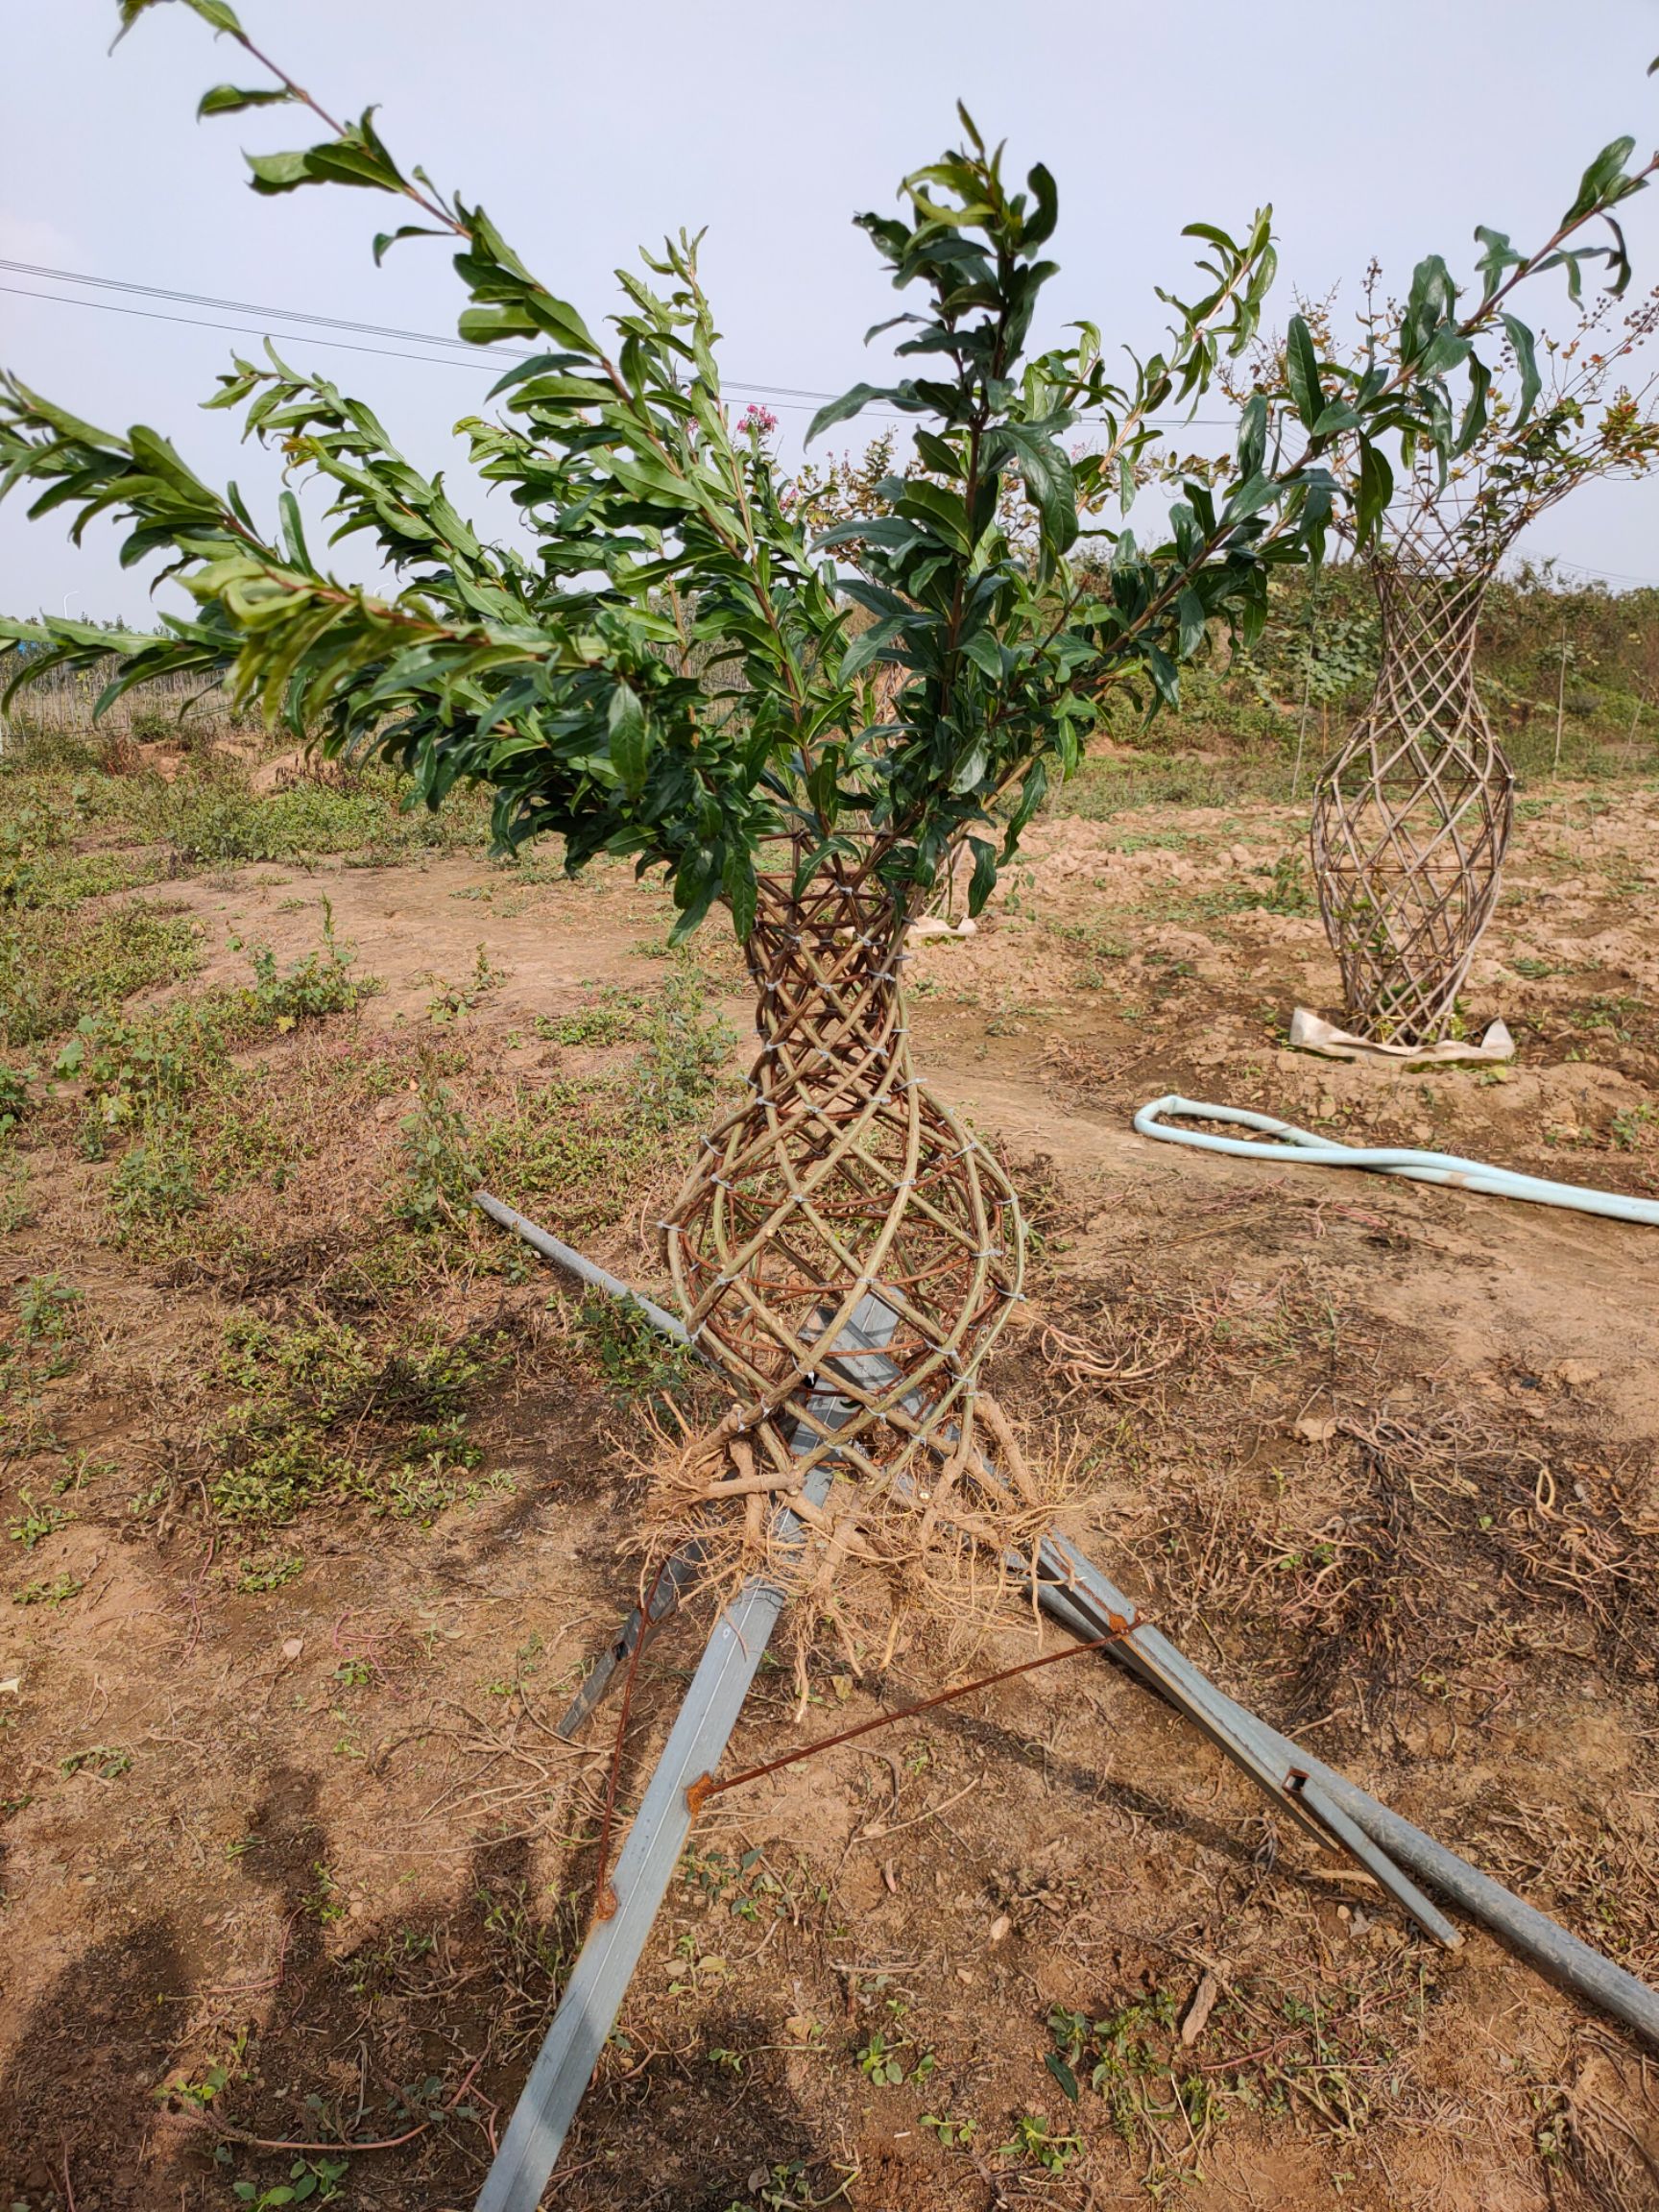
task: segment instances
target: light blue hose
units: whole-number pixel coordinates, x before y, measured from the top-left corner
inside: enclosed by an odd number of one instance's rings
[[[1453,1155],[1409,1149],[1350,1146],[1261,1114],[1238,1108],[1199,1102],[1172,1094],[1144,1105],[1134,1117],[1134,1128],[1143,1136],[1238,1157],[1273,1160],[1288,1165],[1357,1168],[1650,1225],[1659,1226],[1659,1202],[1550,1181]],[[1226,1137],[1166,1125],[1166,1118],[1233,1123],[1258,1130],[1268,1140]]]

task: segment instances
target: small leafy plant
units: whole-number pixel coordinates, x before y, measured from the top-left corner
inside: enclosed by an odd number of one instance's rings
[[[1083,2144],[1079,2135],[1055,2128],[1045,2115],[1028,2113],[1017,2116],[1013,2123],[1010,2140],[998,2148],[998,2155],[1034,2165],[1049,2175],[1060,2175],[1082,2153]]]

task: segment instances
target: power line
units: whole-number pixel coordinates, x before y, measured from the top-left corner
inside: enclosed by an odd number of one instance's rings
[[[1581,574],[1611,582],[1620,582],[1651,589],[1659,589],[1659,578],[1639,576],[1599,568],[1556,555],[1524,553],[1519,557],[1540,565],[1547,565],[1573,570]]]
[[[0,257],[0,270],[58,281],[303,325],[311,343],[356,353],[436,366],[483,368],[502,359],[524,361],[535,357],[525,349],[491,348],[487,361],[469,341],[437,334],[228,300],[128,280],[95,276]],[[1,294],[237,335],[262,337],[269,333],[261,327],[214,322],[103,301],[75,299],[0,283]],[[730,379],[734,389],[761,393],[791,411],[807,411],[808,404],[835,397],[833,393]],[[456,349],[447,356],[413,353],[399,348],[372,347],[313,335],[321,329],[348,331]],[[1659,589],[1659,579],[1604,569],[1558,556],[1536,556],[1558,566],[1608,582]],[[1194,426],[1232,427],[1225,419],[1180,418]],[[889,420],[907,420],[898,411],[869,408],[864,413]]]
[[[0,258],[0,269],[11,274],[127,293],[185,304],[348,330],[360,334],[414,341],[418,343],[463,348],[474,356],[479,349],[457,338],[321,315],[308,311],[283,309],[181,291],[134,281],[98,276],[8,259]]]
[[[168,301],[323,329],[349,331],[359,335],[405,340],[418,345],[457,349],[451,362],[382,349],[344,346],[342,341],[315,338],[312,342],[362,352],[381,352],[386,357],[424,360],[428,365],[480,365],[480,349],[461,338],[204,295],[125,279],[108,278],[0,257],[0,272]],[[262,336],[266,331],[133,308],[118,309],[112,303],[63,299],[60,295],[23,291],[14,286],[0,286],[0,290],[60,304],[90,306],[235,334]],[[762,394],[794,411],[806,411],[806,403],[822,403],[840,397],[839,393],[733,377],[725,380],[735,390]],[[1234,428],[1230,418],[1163,417],[1154,420],[1206,427]],[[486,349],[491,360],[524,361],[535,357],[531,350],[492,347]],[[892,420],[908,420],[901,411],[867,407],[863,413]]]
[[[261,336],[268,334],[252,326],[217,323],[95,300],[78,300],[0,283],[0,293],[54,303],[223,332],[228,335]],[[415,354],[400,350],[356,345],[344,340],[312,338],[311,343],[380,357],[422,362],[427,365],[456,367],[480,366],[453,359]]]
[[[215,322],[104,301],[76,299],[0,283],[0,292],[54,304],[65,305],[250,337],[299,338],[310,344],[381,357],[460,369],[487,370],[505,359],[521,362],[536,357],[529,353],[492,348],[488,358],[480,358],[476,349],[469,349],[470,358],[419,354],[405,349],[365,346],[339,338],[320,336],[314,332],[286,333],[253,325]],[[813,403],[778,398],[770,403],[794,411],[816,412]],[[896,411],[868,408],[863,413],[896,421],[906,419]],[[735,384],[733,388],[770,393],[773,388]],[[0,260],[0,268],[12,266]]]
[[[503,360],[520,362],[536,358],[533,350],[495,347],[481,349],[460,338],[186,292],[122,279],[112,279],[0,257],[1,272],[214,309],[223,313],[252,315],[276,322],[408,341],[422,346],[456,349],[450,360],[317,338],[311,342],[338,346],[344,349],[422,361],[430,365],[483,367]],[[58,303],[89,307],[242,335],[265,335],[264,329],[215,323],[95,301],[75,300],[1,284],[0,291]],[[733,389],[778,397],[779,403],[821,403],[839,397],[837,393],[730,378]],[[895,411],[869,409],[864,412],[900,419]]]

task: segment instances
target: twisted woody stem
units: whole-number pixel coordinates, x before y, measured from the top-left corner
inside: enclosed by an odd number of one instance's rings
[[[1474,655],[1479,618],[1495,562],[1447,566],[1404,544],[1373,561],[1383,632],[1377,686],[1360,719],[1317,779],[1310,835],[1312,870],[1325,926],[1341,967],[1348,1024],[1356,1033],[1380,1042],[1431,1046],[1446,1036],[1479,940],[1494,910],[1513,815],[1513,773],[1488,724],[1475,683]]]
[[[703,1140],[702,1155],[664,1224],[668,1262],[692,1338],[725,1370],[770,1460],[801,1480],[830,1455],[862,1479],[889,1485],[946,1422],[959,1440],[972,1425],[975,1371],[1020,1294],[1024,1232],[1013,1188],[1000,1166],[912,1072],[902,978],[910,911],[868,864],[833,858],[797,895],[793,872],[763,874],[747,955],[757,988],[760,1052],[750,1079],[752,1097]],[[883,1354],[896,1373],[879,1382],[838,1366],[834,1381],[846,1418],[834,1427],[808,1402],[819,1358],[874,1311],[880,1315]]]

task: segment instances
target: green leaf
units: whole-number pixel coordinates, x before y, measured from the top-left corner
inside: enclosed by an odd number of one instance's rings
[[[637,696],[630,685],[620,682],[613,692],[607,717],[611,757],[628,792],[637,795],[643,787],[651,742],[647,720]]]
[[[1027,181],[1035,202],[1034,211],[1024,225],[1020,240],[1021,249],[1025,252],[1046,241],[1055,229],[1058,214],[1057,190],[1053,178],[1046,166],[1039,163],[1028,173]]]
[[[1267,401],[1264,394],[1258,392],[1251,396],[1240,412],[1237,450],[1239,474],[1247,479],[1261,471],[1265,453],[1267,420]]]
[[[746,942],[753,929],[757,902],[757,886],[756,873],[751,856],[746,852],[734,851],[728,854],[723,870],[723,886],[733,916],[735,932],[740,942]]]
[[[1263,470],[1260,470],[1238,486],[1226,502],[1223,518],[1229,524],[1243,520],[1269,505],[1278,497],[1281,488],[1277,481]]]
[[[1536,359],[1534,336],[1530,328],[1512,314],[1503,312],[1502,319],[1521,373],[1522,383],[1514,427],[1518,430],[1528,419],[1541,389],[1542,381]]]
[[[296,96],[286,87],[244,88],[225,84],[211,88],[203,95],[197,109],[198,119],[211,115],[239,112],[247,109],[292,103]]]
[[[1072,2069],[1058,2053],[1051,2051],[1046,2054],[1045,2061],[1046,2069],[1070,2103],[1077,2104],[1080,2094],[1078,2082]]]
[[[998,859],[995,847],[981,839],[970,837],[968,843],[974,855],[974,864],[969,887],[968,909],[971,916],[975,917],[981,912],[998,878]]]
[[[1286,376],[1291,398],[1303,426],[1311,432],[1323,409],[1323,400],[1317,354],[1308,324],[1299,313],[1290,318],[1286,333]]]
[[[965,759],[961,761],[950,782],[950,795],[953,797],[963,796],[977,789],[985,777],[988,761],[987,747],[982,742],[974,746]]]
[[[1483,302],[1491,300],[1508,270],[1525,265],[1525,256],[1514,249],[1507,234],[1478,225],[1475,235],[1486,250],[1475,264],[1483,276]]]
[[[487,345],[503,338],[535,336],[537,326],[534,320],[522,305],[468,307],[459,315],[457,326],[459,336],[470,344]]]
[[[390,233],[377,233],[373,241],[373,255],[376,267],[380,266],[387,252],[396,244],[412,237],[441,237],[446,234],[429,226],[406,225]]]
[[[963,650],[969,660],[995,683],[1001,680],[1004,667],[1004,649],[990,631],[980,630],[972,634],[964,643]]]
[[[1357,532],[1361,544],[1370,540],[1393,494],[1394,483],[1392,470],[1385,455],[1372,442],[1362,440],[1360,447],[1360,474],[1357,506]]]
[[[1575,225],[1596,210],[1622,180],[1625,163],[1636,143],[1631,136],[1622,136],[1603,148],[1584,172],[1576,196],[1563,218],[1561,228]]]
[[[1027,424],[1009,421],[999,426],[998,436],[1012,451],[1025,493],[1038,514],[1045,538],[1056,551],[1064,552],[1075,540],[1077,533],[1075,479],[1070,457],[1056,440]]]
[[[823,431],[855,416],[872,400],[893,397],[891,392],[861,382],[817,411],[807,431],[805,443],[809,445]]]
[[[1360,418],[1355,407],[1346,400],[1339,399],[1329,402],[1322,410],[1312,426],[1313,435],[1320,437],[1328,437],[1358,426]]]
[[[969,517],[962,498],[925,479],[909,479],[903,495],[897,503],[898,513],[912,522],[921,522],[963,558],[972,554],[974,542]]]
[[[878,659],[883,648],[903,634],[908,622],[908,615],[901,615],[871,625],[854,639],[842,661],[841,673],[843,681],[849,681]]]
[[[1485,427],[1488,421],[1488,396],[1492,380],[1491,373],[1478,357],[1471,357],[1469,373],[1470,393],[1461,426],[1452,451],[1452,458],[1459,457],[1470,448]]]
[[[944,439],[925,429],[918,429],[914,434],[914,444],[918,456],[929,469],[948,478],[959,479],[964,471],[963,460],[958,451]]]
[[[310,153],[306,151],[292,151],[262,156],[245,155],[244,158],[252,173],[252,188],[260,194],[271,195],[292,191],[307,183],[320,180],[313,175]]]

